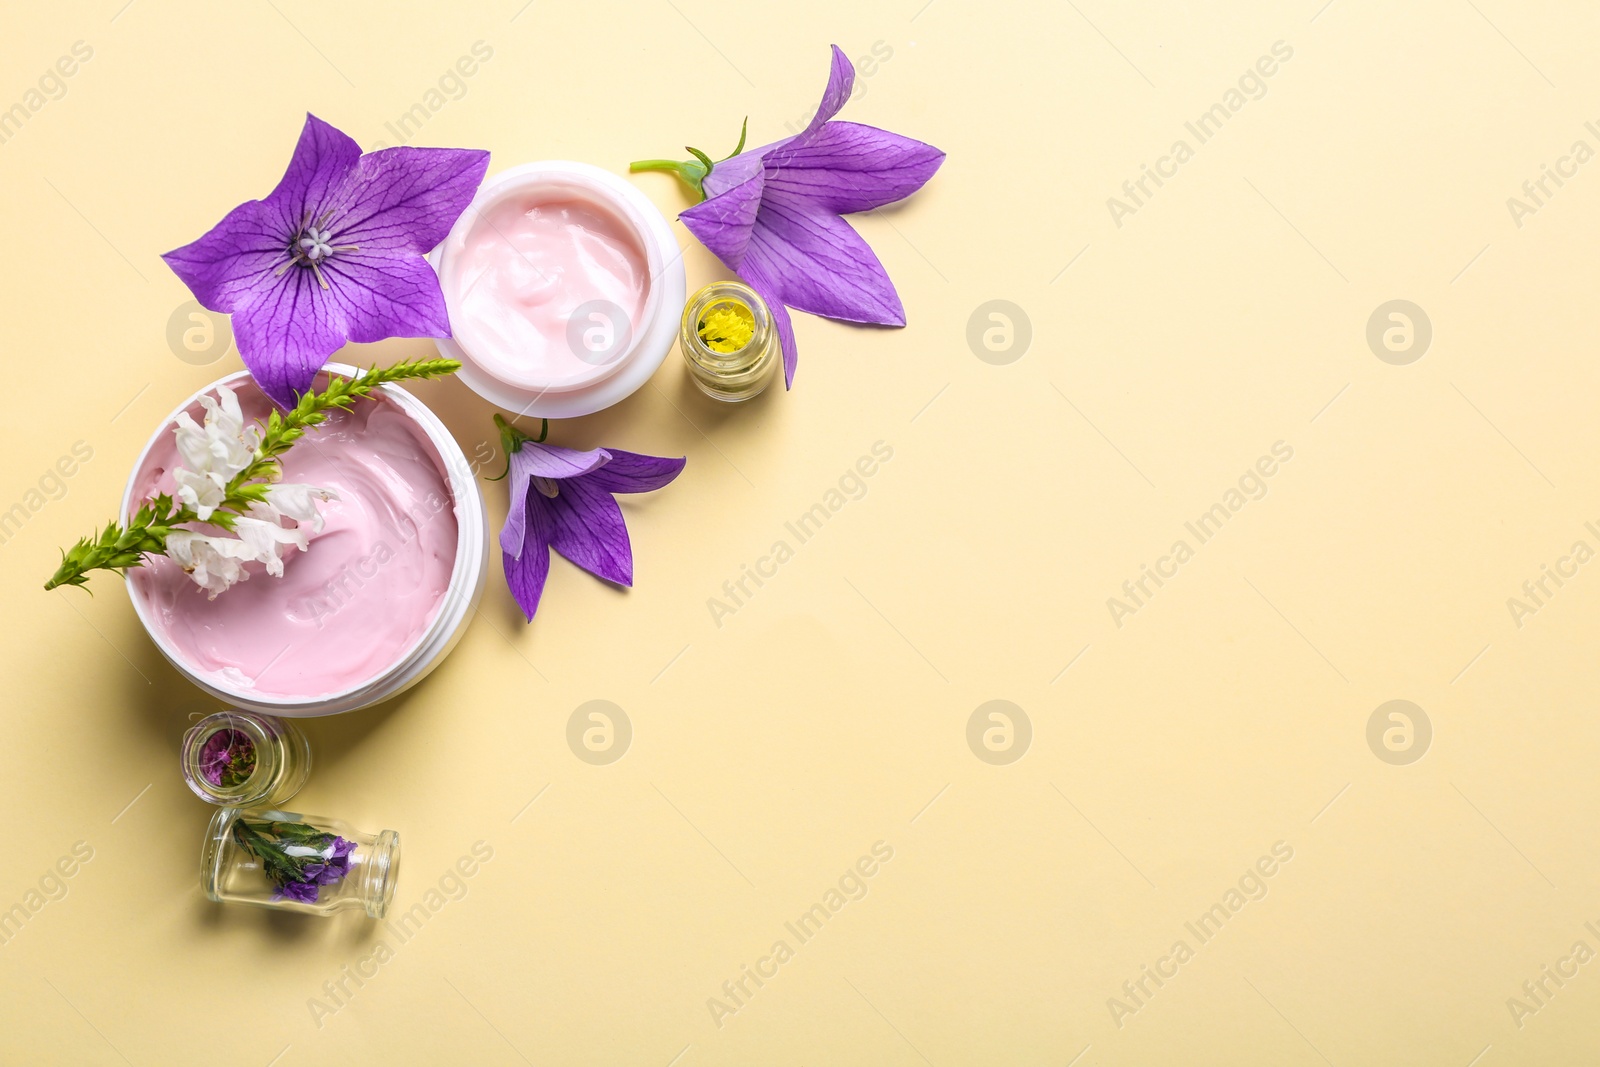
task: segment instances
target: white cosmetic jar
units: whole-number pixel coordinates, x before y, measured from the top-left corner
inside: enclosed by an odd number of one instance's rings
[[[474,391],[503,410],[539,418],[580,417],[616,404],[640,388],[656,371],[675,342],[686,291],[682,253],[666,219],[644,194],[620,177],[595,166],[571,161],[543,161],[516,166],[484,181],[472,203],[429,258],[439,276],[454,334],[437,342],[441,354],[463,363],[458,376]],[[560,372],[536,359],[509,372],[506,359],[472,351],[490,346],[462,304],[461,293],[475,282],[466,276],[467,247],[473,239],[511,241],[493,222],[497,210],[513,203],[583,202],[610,217],[643,259],[643,294],[636,322],[595,310],[594,305],[618,306],[602,300],[581,302],[566,322],[565,339],[578,362],[568,359]]]
[[[417,398],[396,384],[383,384],[374,391],[412,420],[434,450],[450,492],[458,531],[454,560],[446,592],[426,629],[387,666],[368,678],[339,690],[316,695],[282,696],[257,691],[191,665],[168,637],[149,598],[131,573],[126,586],[136,615],[159,650],[180,674],[221,703],[250,711],[288,717],[322,716],[364,708],[399,694],[431,672],[456,645],[480,601],[488,574],[489,528],[485,504],[470,463],[446,426]],[[252,384],[247,371],[238,371],[197,391],[170,413],[146,445],[132,469],[121,507],[124,523],[143,502],[138,489],[153,449],[170,436],[179,413],[196,410],[200,397],[224,385],[236,390]],[[352,378],[361,372],[355,367],[330,362],[324,371]],[[255,581],[273,581],[270,577],[258,576]]]

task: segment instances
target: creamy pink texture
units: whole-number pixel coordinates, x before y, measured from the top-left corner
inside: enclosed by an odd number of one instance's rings
[[[635,231],[608,208],[574,189],[564,195],[527,193],[510,197],[486,210],[463,239],[444,281],[455,337],[484,371],[509,384],[528,389],[570,388],[603,378],[614,368],[613,358],[623,354],[612,343],[617,324],[609,309],[619,310],[624,330],[638,329],[648,286],[646,258]]]
[[[284,481],[335,489],[340,499],[321,503],[324,532],[310,535],[308,551],[285,553],[283,577],[269,577],[259,563],[248,563],[249,578],[211,600],[178,566],[163,556],[128,574],[146,600],[153,624],[194,673],[270,696],[315,698],[369,682],[395,663],[426,632],[446,594],[455,560],[458,534],[454,503],[438,454],[422,429],[396,405],[381,398],[364,400],[305,435],[284,457]],[[179,461],[170,431],[153,446],[137,479],[135,501],[173,488],[170,469]],[[251,382],[235,385],[247,418],[264,418],[270,405]]]

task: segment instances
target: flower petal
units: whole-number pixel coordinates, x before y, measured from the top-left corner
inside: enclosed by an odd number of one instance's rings
[[[266,275],[269,282],[249,305],[234,310],[232,326],[241,357],[265,395],[287,408],[295,404],[295,395],[308,389],[328,357],[344,344],[347,334],[347,321],[342,308],[328,290],[322,290],[312,269],[292,265],[279,276]]]
[[[522,513],[522,522],[530,533],[518,556],[503,550],[503,565],[508,586],[516,602],[523,611],[527,620],[531,622],[539,606],[549,569],[551,522],[545,508],[545,499],[534,493],[535,500],[525,496],[522,505],[516,509]]]
[[[330,287],[326,296],[339,306],[348,340],[360,343],[374,342],[391,337],[448,337],[451,333],[446,306],[436,273],[422,256],[410,253],[394,256],[361,252],[337,252],[324,261],[320,268]],[[303,268],[292,266],[291,271],[310,273]]]
[[[273,277],[273,272],[287,260],[287,246],[294,231],[281,227],[275,211],[257,200],[239,205],[214,227],[192,243],[163,254],[162,258],[204,307],[214,311],[231,312],[254,299]]]
[[[253,516],[242,516],[234,520],[234,531],[250,553],[248,557],[264,564],[268,575],[282,576],[284,572],[280,546],[291,546],[304,552],[308,545],[306,532],[297,528],[287,528],[262,516],[259,505],[253,505]]]
[[[551,546],[571,562],[597,576],[624,586],[632,585],[632,559],[630,542],[620,508],[610,493],[587,477],[563,481],[555,498],[540,500],[553,524]]]
[[[609,462],[585,476],[584,481],[612,493],[639,493],[653,491],[662,487],[674,480],[686,465],[686,458],[657,457],[615,449],[606,449],[610,456]]]
[[[240,205],[200,239],[163,257],[207,309],[232,313],[240,354],[264,391],[279,404],[293,404],[296,392],[308,388],[325,360],[347,340],[370,342],[396,336],[441,337],[450,335],[447,309],[435,274],[420,257],[440,241],[472,197],[486,170],[489,153],[473,150],[394,148],[363,156],[357,142],[309,113],[284,177],[266,198]],[[330,232],[335,251],[319,264],[321,275],[289,260],[289,242],[308,224]]]
[[[469,205],[488,167],[490,153],[480,150],[395,147],[364,155],[350,173],[344,192],[329,223],[335,245],[357,245],[363,254],[384,253],[426,253],[445,238],[454,222]]]
[[[598,468],[608,461],[610,453],[604,449],[582,451],[525,440],[519,449],[510,454],[507,478],[510,483],[510,503],[506,523],[501,532],[500,540],[503,551],[514,557],[522,556],[528,528],[525,521],[525,509],[532,477],[540,477],[553,480],[573,478]]]
[[[266,198],[242,203],[202,237],[162,256],[205,308],[230,313],[273,289],[273,273],[286,261],[288,246],[310,210],[326,210],[317,206],[342,186],[362,155],[358,143],[335,128],[309,114],[284,177]]]
[[[831,49],[830,76],[817,110],[805,128],[798,134],[755,149],[748,150],[731,159],[717,163],[702,183],[708,197],[718,195],[748,180],[760,171],[766,157],[790,144],[802,144],[838,112],[851,97],[855,78],[854,67],[836,44]]]
[[[226,481],[217,473],[193,471],[180,466],[172,470],[177,499],[194,510],[201,521],[209,520],[212,514],[226,499]]]
[[[832,120],[811,135],[774,148],[763,160],[767,188],[835,213],[851,213],[869,210],[902,199],[922,187],[942,165],[946,153],[925,143],[871,126]]]
[[[211,536],[180,529],[171,530],[166,539],[167,555],[188,573],[192,581],[206,591],[209,599],[214,599],[234,584],[250,578],[243,562],[253,558],[252,550],[241,541],[233,538]]]
[[[361,148],[355,140],[331,125],[308,113],[302,132],[284,176],[273,190],[261,203],[270,210],[284,238],[284,243],[298,231],[309,215],[311,222],[316,222],[334,203],[362,156]]]
[[[766,262],[760,260],[753,262],[747,262],[739,275],[763,301],[778,333],[783,359],[786,389],[791,388],[797,364],[797,344],[790,316],[783,303],[780,279],[768,274]]]
[[[325,520],[317,502],[341,499],[335,490],[302,483],[275,483],[266,490],[266,506],[319,534],[324,530]]]
[[[702,182],[702,186],[708,198],[719,195],[761,173],[765,156],[771,152],[793,141],[793,136],[759,148],[747,150],[735,157],[716,163]]]
[[[512,453],[511,460],[513,473],[519,471],[528,476],[539,476],[554,480],[573,478],[591,471],[605,464],[611,456],[610,450],[602,448],[584,451],[532,441],[524,441],[520,449]]]
[[[753,266],[773,280],[785,306],[806,312],[852,322],[904,326],[904,309],[890,279],[867,243],[839,216],[817,210],[802,200],[775,192],[764,197],[758,219],[747,246],[743,269],[747,271]]]
[[[855,77],[854,67],[838,45],[831,45],[832,56],[829,78],[817,111],[806,127],[796,139],[802,141],[838,113],[852,94]]]
[[[737,271],[745,256],[751,233],[756,223],[762,200],[764,175],[759,171],[742,183],[686,209],[679,217],[689,231],[729,269]]]

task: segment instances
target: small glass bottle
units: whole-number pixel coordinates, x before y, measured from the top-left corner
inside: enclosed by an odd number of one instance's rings
[[[239,710],[228,710],[207,716],[186,731],[181,750],[182,773],[191,790],[206,802],[231,807],[276,806],[288,800],[303,786],[311,770],[311,748],[305,735],[296,725],[276,717]]]
[[[680,346],[692,379],[703,392],[716,399],[729,402],[745,401],[761,393],[770,383],[774,367],[780,362],[780,340],[764,301],[749,287],[734,281],[718,281],[702,288],[687,302],[680,324]],[[728,329],[718,329],[719,322]]]
[[[361,908],[373,919],[383,919],[392,901],[399,872],[399,834],[389,829],[373,835],[357,831],[341,820],[273,810],[223,808],[211,820],[201,854],[201,880],[204,893],[212,902],[237,903],[324,916],[338,910]]]

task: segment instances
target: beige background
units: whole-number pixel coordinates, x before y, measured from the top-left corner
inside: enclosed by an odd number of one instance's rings
[[[1581,1064],[1600,1060],[1600,962],[1589,961],[1519,1021],[1506,1003],[1600,929],[1595,713],[1600,567],[1584,567],[1518,627],[1506,602],[1600,523],[1594,289],[1600,162],[1583,166],[1518,225],[1506,203],[1600,121],[1592,6],[1495,0],[977,4],[967,0],[739,5],[720,0],[412,5],[99,0],[13,9],[0,38],[0,105],[10,106],[80,40],[94,53],[0,150],[8,324],[0,510],[21,502],[78,440],[94,455],[1,546],[8,728],[0,748],[0,908],[21,901],[78,841],[94,856],[0,951],[0,1059],[6,1063],[1183,1064]],[[39,591],[62,546],[112,515],[136,452],[174,402],[238,364],[233,352],[201,367],[168,346],[168,320],[190,297],[158,258],[277,180],[308,108],[371,146],[479,40],[494,53],[412,143],[491,148],[495,167],[560,156],[614,168],[691,143],[724,153],[747,112],[758,145],[804,122],[821,91],[831,40],[857,58],[888,50],[843,115],[937,143],[950,160],[913,202],[855,222],[895,278],[911,320],[905,331],[864,330],[801,316],[798,387],[731,409],[695,395],[675,359],[625,404],[554,428],[554,441],[690,456],[684,478],[627,505],[639,585],[620,594],[557,560],[538,622],[524,626],[495,570],[480,616],[436,675],[387,706],[309,724],[319,768],[295,806],[403,835],[399,910],[456,889],[408,943],[354,916],[319,922],[206,904],[195,881],[206,809],[184,790],[174,756],[184,723],[212,706],[159,659],[113,579],[94,595]],[[707,605],[880,440],[894,456],[745,606],[716,626]],[[1294,458],[1120,628],[1106,605],[1281,440]],[[1380,362],[1364,338],[1369,315],[1392,298],[1415,301],[1433,323],[1432,347],[1408,366]],[[580,762],[565,741],[568,716],[594,698],[626,709],[632,749],[609,767]],[[1391,766],[1367,746],[1367,719],[1392,698],[1424,708],[1434,737],[1420,761]],[[991,699],[1020,706],[1033,732],[1020,761],[991,766],[967,745],[968,718]],[[995,298],[1022,308],[1033,339],[1012,363],[983,362],[967,344],[969,317]],[[880,840],[894,855],[809,944],[784,930]],[[1184,130],[1280,40],[1294,53],[1208,144]],[[1186,930],[1279,841],[1294,854],[1206,945]],[[470,453],[492,437],[489,406],[452,381],[421,390]],[[1195,155],[1118,227],[1106,202],[1182,137]],[[783,937],[796,954],[718,1027],[707,1002]],[[1194,957],[1120,1020],[1107,1001],[1182,938]],[[394,954],[331,1015],[312,1004],[383,939]],[[633,179],[670,216],[686,202],[667,177]],[[481,840],[494,857],[458,889],[447,872]],[[384,363],[431,347],[399,340],[346,353]],[[691,286],[722,275],[708,254],[689,247]],[[484,483],[496,527],[504,489]]]

